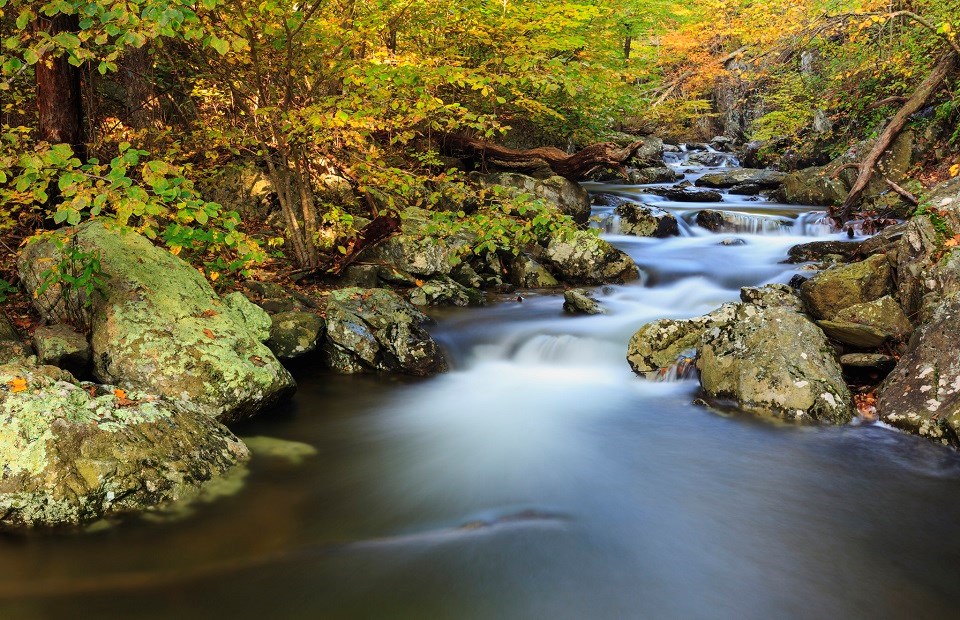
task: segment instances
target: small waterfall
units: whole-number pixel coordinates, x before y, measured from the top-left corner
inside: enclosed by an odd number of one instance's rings
[[[689,351],[680,357],[671,365],[651,374],[650,378],[655,381],[667,383],[676,382],[697,378],[698,372],[695,363],[695,351]]]

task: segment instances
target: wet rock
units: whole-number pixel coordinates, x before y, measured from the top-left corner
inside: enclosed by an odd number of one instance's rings
[[[781,172],[763,169],[733,168],[729,170],[707,173],[697,180],[695,184],[702,187],[728,188],[747,183],[753,184],[766,189],[774,189],[780,186],[787,174]]]
[[[759,287],[741,287],[740,297],[742,302],[762,308],[784,307],[799,312],[803,312],[803,303],[793,288],[784,284],[771,284]]]
[[[838,266],[822,272],[801,285],[801,296],[812,314],[819,319],[832,319],[839,311],[854,305],[861,304],[879,299],[888,293],[891,270],[885,255],[875,255],[861,262]]]
[[[589,291],[582,289],[572,289],[564,292],[564,299],[563,308],[565,312],[572,314],[582,314],[591,315],[606,314],[607,310],[599,302],[594,299]]]
[[[719,191],[698,189],[690,189],[675,187],[654,187],[646,190],[646,193],[652,194],[664,197],[675,202],[697,202],[701,203],[722,202],[722,195]]]
[[[510,272],[510,282],[514,285],[523,288],[550,288],[559,286],[559,282],[549,271],[527,254],[522,253],[512,258]]]
[[[745,232],[754,233],[778,231],[789,225],[788,221],[775,217],[739,213],[730,211],[708,210],[703,210],[697,213],[695,221],[697,225],[716,233],[727,232]]]
[[[451,275],[454,280],[466,288],[476,289],[480,289],[484,283],[482,277],[472,265],[466,262],[462,262],[455,267]],[[368,287],[360,287],[363,288],[370,288]]]
[[[719,242],[719,245],[726,246],[740,246],[747,245],[747,243],[744,239],[738,238],[729,238],[723,240]]]
[[[543,259],[562,280],[575,284],[594,285],[612,283],[622,283],[639,278],[639,269],[629,256],[589,231],[576,231],[570,238],[560,235],[554,236],[543,253]]]
[[[730,188],[728,192],[732,195],[756,196],[762,193],[765,189],[762,184],[752,183],[741,183]]]
[[[789,249],[787,263],[798,263],[822,260],[827,254],[839,255],[845,258],[850,258],[856,255],[860,251],[861,243],[852,241],[816,241],[795,245]]]
[[[242,437],[243,441],[255,458],[264,458],[284,461],[292,465],[298,465],[308,459],[317,455],[318,451],[315,447],[306,443],[264,436],[255,436],[251,437]]]
[[[483,305],[484,301],[483,293],[478,290],[464,287],[448,276],[439,276],[426,281],[411,289],[409,295],[410,302],[416,306],[457,306],[462,307]]]
[[[661,165],[657,166],[647,167],[629,171],[628,176],[629,183],[636,185],[645,185],[659,183],[669,183],[682,180],[684,175],[666,166]]]
[[[704,333],[709,329],[723,327],[736,318],[739,304],[728,304],[707,315],[686,320],[660,319],[642,326],[632,337],[628,346],[627,360],[634,372],[649,376],[673,365],[678,359],[693,356]]]
[[[349,288],[333,291],[329,297],[327,311],[327,329],[323,349],[329,366],[340,373],[395,372],[421,376],[430,375],[446,370],[446,363],[438,346],[423,326],[429,320],[420,311],[391,291],[384,289],[368,289]]]
[[[821,331],[803,315],[784,307],[761,308],[745,305],[738,312],[737,320],[707,330],[700,341],[697,362],[703,389],[710,397],[735,400],[741,408],[747,411],[789,420],[846,424],[853,417],[853,401],[831,347]]]
[[[148,510],[166,502],[191,498],[201,484],[222,474],[248,458],[248,450],[229,430],[196,408],[135,391],[119,392],[113,387],[77,383],[68,373],[51,366],[11,364],[0,366],[0,384],[12,387],[0,392],[0,460],[4,465],[0,480],[0,523],[7,528],[76,525],[118,514]]]
[[[866,349],[877,347],[890,339],[903,340],[913,332],[913,327],[897,302],[891,296],[884,296],[877,300],[848,307],[836,313],[832,320],[818,321],[818,324],[830,338],[855,347]]]
[[[830,178],[830,171],[834,168],[828,167],[809,168],[791,173],[784,178],[781,192],[783,201],[792,204],[821,205],[825,206],[841,204],[845,199],[848,193],[848,187],[842,180]]]
[[[624,202],[615,209],[615,214],[620,217],[619,233],[637,236],[662,238],[679,235],[679,225],[674,215],[662,209],[629,202]]]
[[[930,323],[919,330],[912,340],[910,347],[882,386],[877,405],[878,414],[882,420],[896,427],[954,446],[960,446],[960,358],[957,354],[957,344],[960,340],[960,296],[955,295],[943,301],[934,314]]]
[[[59,324],[52,326],[41,327],[35,330],[33,339],[39,363],[58,367],[79,375],[85,374],[89,368],[91,360],[91,349],[86,337],[68,325]]]
[[[241,299],[221,300],[201,274],[186,263],[132,231],[106,226],[96,219],[77,227],[58,234],[71,234],[82,251],[98,253],[107,285],[92,301],[82,323],[91,325],[94,377],[103,382],[189,402],[222,421],[229,422],[248,417],[292,393],[296,383],[261,340],[264,335],[260,326],[269,319],[251,304],[240,309]],[[49,239],[30,244],[30,251],[22,254],[19,264],[23,282],[34,282],[29,275],[47,260],[59,261],[59,251]]]
[[[273,315],[268,339],[266,343],[272,352],[280,359],[293,359],[314,351],[323,335],[324,329],[324,320],[315,313],[294,311]]]

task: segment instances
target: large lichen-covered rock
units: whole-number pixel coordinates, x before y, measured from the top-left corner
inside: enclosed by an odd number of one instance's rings
[[[885,255],[874,255],[860,262],[834,267],[820,273],[803,283],[800,290],[801,296],[812,314],[819,319],[832,319],[839,311],[854,305],[877,300],[888,293],[891,273],[890,265]]]
[[[930,323],[920,329],[911,341],[910,347],[882,386],[877,404],[877,412],[882,420],[901,429],[960,447],[960,358],[957,354],[957,344],[960,340],[960,294],[945,299],[934,314]]]
[[[226,304],[216,294],[202,274],[172,254],[151,244],[147,239],[131,231],[108,227],[98,220],[93,220],[68,232],[81,250],[98,253],[107,284],[88,309],[95,377],[102,382],[187,401],[226,423],[250,416],[293,392],[296,383],[263,343],[263,314],[251,304],[246,306],[237,298]],[[48,240],[30,244],[20,261],[21,274],[35,271],[34,259],[56,255],[56,247]]]
[[[695,184],[702,187],[728,188],[747,183],[759,186],[768,189],[774,189],[780,186],[786,177],[786,173],[765,169],[733,168],[728,170],[713,172],[705,174],[698,179]]]
[[[639,271],[633,260],[626,254],[589,231],[576,231],[570,237],[560,234],[553,236],[543,254],[543,259],[553,267],[552,271],[562,279],[570,283],[591,285],[632,281],[639,277]]]
[[[414,307],[391,291],[384,289],[369,289],[347,288],[334,291],[330,294],[327,309],[327,332],[323,348],[328,364],[336,371],[348,374],[370,372],[397,372],[421,376],[437,373],[446,369],[446,363],[437,344],[422,326],[428,318]]]
[[[845,183],[839,179],[832,178],[828,167],[816,167],[801,170],[788,174],[783,180],[781,192],[783,201],[789,204],[822,205],[826,206],[840,204],[845,200],[849,189]]]
[[[590,197],[586,190],[577,183],[560,176],[553,176],[543,179],[538,179],[518,173],[490,173],[492,174],[474,176],[481,184],[488,187],[496,185],[511,188],[520,192],[526,193],[541,199],[561,213],[568,215],[578,224],[585,224],[590,216]]]
[[[465,246],[470,244],[470,240],[461,236],[450,236],[440,237],[429,232],[429,227],[432,222],[432,215],[429,211],[418,208],[407,208],[402,213],[402,232],[387,239],[369,248],[362,253],[363,260],[388,266],[399,272],[423,278],[450,274]]]
[[[803,311],[803,303],[793,288],[788,285],[775,283],[756,287],[741,287],[740,297],[742,302],[763,308],[780,307],[787,308],[799,312]]]
[[[662,238],[679,235],[679,228],[678,223],[674,215],[662,209],[628,202],[623,202],[614,210],[619,219],[619,233],[624,234],[645,237],[653,237]]]
[[[50,326],[43,326],[36,329],[33,335],[33,340],[39,363],[62,368],[74,374],[82,374],[88,369],[91,359],[91,349],[86,337],[68,325],[61,324]]]
[[[55,526],[80,524],[115,514],[147,510],[163,503],[190,497],[201,484],[221,474],[248,458],[248,450],[230,431],[204,413],[189,406],[138,392],[121,392],[112,387],[78,383],[67,373],[51,366],[21,364],[0,365],[0,459],[0,524],[7,527]]]
[[[410,290],[409,297],[411,303],[417,306],[455,306],[462,307],[483,305],[485,300],[482,292],[476,289],[467,288],[448,276],[438,276],[419,284]]]
[[[681,357],[690,357],[695,351],[705,331],[711,328],[724,326],[736,318],[739,304],[726,304],[710,314],[685,320],[660,319],[644,325],[632,336],[628,346],[627,360],[634,372],[648,376],[672,365]]]
[[[933,262],[933,258],[939,250],[938,234],[929,216],[924,215],[911,218],[895,248],[895,278],[897,285],[896,297],[906,313],[911,316],[919,313],[923,304],[923,299],[927,292],[927,271]]]
[[[324,320],[315,313],[293,311],[273,315],[268,339],[266,343],[272,352],[280,359],[293,359],[311,352],[316,349],[319,341],[323,334],[325,326]]]
[[[829,337],[840,342],[861,348],[874,348],[891,339],[905,339],[914,329],[897,302],[888,295],[874,301],[848,307],[840,311],[831,320],[817,321],[819,325]]]
[[[710,397],[733,400],[746,411],[793,421],[814,421],[841,424],[849,422],[853,415],[853,402],[832,349],[822,332],[804,315],[784,307],[762,308],[744,304],[739,310],[737,318],[723,326],[712,327],[705,332],[699,345],[697,364],[703,389]]]
[[[266,341],[271,335],[271,329],[272,321],[270,315],[264,310],[252,302],[240,292],[233,292],[222,297],[222,301],[232,314],[235,320],[245,326],[250,334],[259,341]]]
[[[520,253],[510,261],[509,279],[511,284],[523,288],[550,288],[559,286],[559,282],[544,266],[525,253]]]

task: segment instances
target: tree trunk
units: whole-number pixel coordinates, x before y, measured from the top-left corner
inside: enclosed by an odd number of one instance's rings
[[[949,52],[941,58],[930,74],[910,97],[886,127],[871,150],[858,166],[858,176],[848,195],[840,208],[837,218],[842,221],[846,219],[852,208],[857,204],[872,178],[875,169],[881,157],[894,141],[905,126],[911,116],[921,109],[933,95],[943,84],[956,65],[957,57],[955,53]]]
[[[126,51],[121,61],[120,72],[125,94],[127,110],[127,121],[130,127],[138,130],[158,127],[160,123],[160,111],[153,81],[153,65],[149,48],[145,46],[138,49],[130,49]]]
[[[628,35],[625,37],[624,48],[623,47],[624,52],[624,56],[625,60],[630,60],[632,48],[632,37]]]
[[[86,141],[81,89],[81,77],[79,69],[69,64],[66,55],[53,57],[48,53],[34,66],[37,90],[37,103],[39,115],[38,139],[52,144],[65,143],[71,145],[76,155],[82,159],[86,158]],[[59,14],[51,18],[39,18],[35,26],[52,37],[62,32],[75,32],[78,28],[76,16]]]
[[[625,163],[645,141],[639,140],[626,147],[620,147],[614,143],[600,143],[589,146],[572,155],[553,147],[543,147],[526,150],[513,149],[457,134],[449,134],[446,138],[445,147],[454,154],[476,156],[501,168],[531,171],[546,165],[556,174],[573,181],[585,180],[591,172],[603,168],[622,169]]]

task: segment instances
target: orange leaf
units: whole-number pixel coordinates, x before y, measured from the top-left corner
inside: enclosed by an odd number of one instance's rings
[[[209,329],[204,329],[203,332],[207,337],[211,339],[215,339],[216,337],[214,333]]]
[[[25,378],[20,377],[16,377],[8,383],[10,388],[13,393],[18,393],[27,390],[27,382]]]
[[[127,395],[125,391],[121,389],[117,389],[113,390],[113,392],[114,396],[118,399],[123,400],[127,398]]]
[[[417,287],[422,287],[424,283],[422,280],[416,278],[415,283]]]

